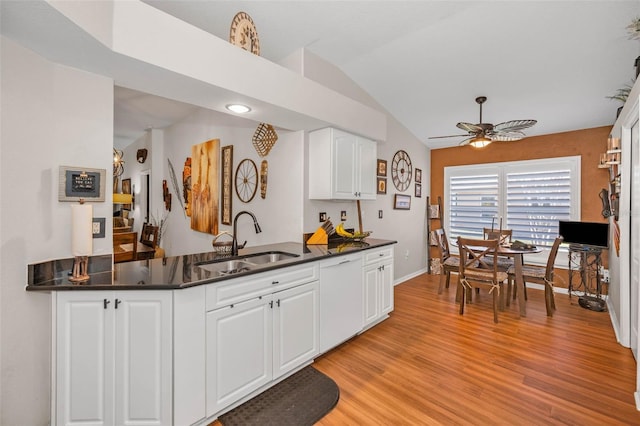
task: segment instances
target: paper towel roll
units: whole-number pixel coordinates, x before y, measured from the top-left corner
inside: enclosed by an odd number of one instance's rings
[[[90,256],[92,253],[92,242],[93,238],[92,225],[92,219],[93,215],[92,210],[92,206],[87,204],[71,205],[72,212],[71,223],[72,228],[71,232],[72,252],[72,256]]]

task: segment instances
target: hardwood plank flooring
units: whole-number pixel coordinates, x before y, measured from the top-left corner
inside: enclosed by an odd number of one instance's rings
[[[546,316],[542,291],[528,289],[527,318],[519,318],[517,302],[500,313],[498,325],[492,322],[491,296],[486,292],[479,294],[461,317],[455,300],[455,288],[446,289],[442,295],[437,295],[438,277],[424,274],[395,287],[395,309],[390,318],[317,359],[314,366],[335,380],[342,391],[338,405],[317,424],[321,425],[440,425],[444,424],[499,425],[640,425],[640,412],[636,410],[633,396],[636,379],[636,364],[630,350],[619,345],[616,341],[608,313],[591,311],[580,307],[576,297],[556,294],[557,313],[551,318]]]

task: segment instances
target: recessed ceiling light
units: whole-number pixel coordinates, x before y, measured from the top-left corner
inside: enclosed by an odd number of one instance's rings
[[[241,104],[230,104],[225,106],[227,109],[233,112],[242,114],[251,111],[251,108],[245,105]]]

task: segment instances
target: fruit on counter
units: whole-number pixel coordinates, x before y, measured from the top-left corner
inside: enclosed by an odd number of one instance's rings
[[[344,229],[344,223],[341,223],[337,226],[336,226],[335,230],[338,235],[347,238],[353,238],[354,236],[355,235],[349,232]]]

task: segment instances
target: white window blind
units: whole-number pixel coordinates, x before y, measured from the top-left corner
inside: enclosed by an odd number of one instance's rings
[[[542,248],[550,248],[558,232],[558,220],[580,220],[580,156],[547,159],[449,167],[445,168],[445,186],[444,213],[445,225],[449,238],[454,240],[459,236],[478,238],[483,238],[483,228],[493,228],[513,229],[513,239],[533,244]],[[545,260],[548,252],[544,250],[539,256],[541,261]]]

